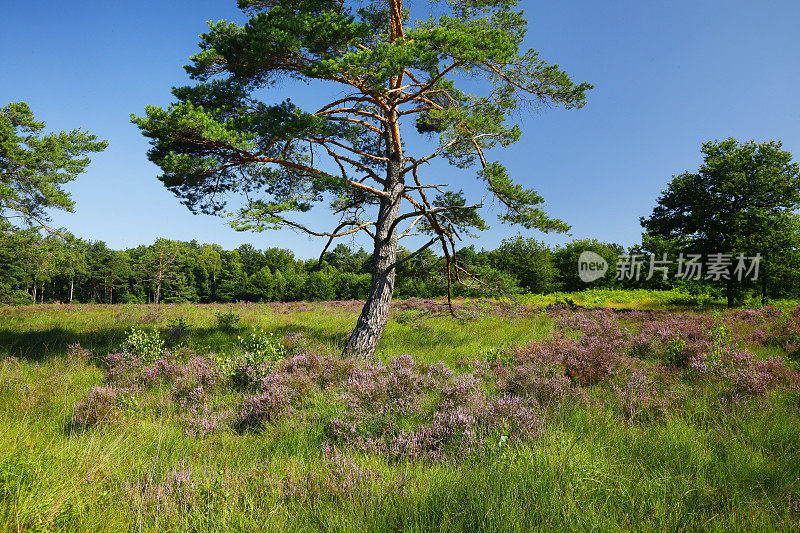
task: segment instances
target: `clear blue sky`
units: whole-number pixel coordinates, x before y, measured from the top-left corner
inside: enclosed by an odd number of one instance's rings
[[[522,114],[524,137],[501,155],[517,179],[545,196],[548,212],[573,225],[572,235],[629,245],[640,241],[639,217],[648,214],[672,175],[699,167],[701,142],[731,136],[744,140],[779,140],[800,159],[800,36],[800,3],[796,0],[674,0],[669,3],[637,0],[538,2],[525,0],[521,4],[530,23],[527,44],[572,74],[576,80],[594,84],[585,109],[568,111],[549,109]],[[229,249],[247,241],[258,248],[279,247],[292,249],[302,259],[317,255],[323,243],[288,231],[254,234],[234,232],[220,218],[192,215],[157,181],[158,169],[146,160],[147,141],[129,121],[129,113],[141,114],[146,104],[168,105],[170,87],[190,83],[181,67],[197,49],[198,35],[206,30],[206,20],[242,19],[233,1],[42,2],[3,2],[0,42],[0,106],[12,101],[28,101],[37,117],[54,130],[82,127],[110,141],[110,148],[95,157],[88,171],[67,187],[77,202],[76,214],[54,213],[53,222],[84,238],[105,241],[113,248],[131,247],[160,237],[218,243]],[[472,243],[490,249],[519,230],[490,219],[492,229]],[[474,197],[480,193],[472,173],[453,169],[453,180]],[[309,97],[308,92],[285,86],[274,91],[274,100]],[[522,233],[556,245],[570,239],[529,231]],[[319,226],[327,221],[324,205],[308,216]]]

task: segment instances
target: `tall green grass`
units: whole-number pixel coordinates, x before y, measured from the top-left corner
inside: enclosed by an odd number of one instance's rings
[[[0,364],[0,531],[708,531],[800,531],[800,398],[797,392],[776,392],[761,400],[720,408],[712,394],[692,394],[682,409],[663,421],[629,425],[604,404],[591,402],[591,388],[586,403],[565,403],[542,436],[528,443],[496,450],[482,458],[456,464],[394,463],[352,452],[351,460],[375,475],[349,495],[313,489],[315,481],[330,479],[331,466],[321,449],[325,429],[318,423],[295,424],[290,418],[259,433],[236,434],[225,430],[202,439],[186,436],[161,398],[169,391],[157,389],[150,394],[154,408],[82,431],[69,425],[73,407],[90,386],[102,383],[102,374],[95,363],[66,358],[67,343],[80,342],[100,355],[117,348],[130,327],[152,326],[166,331],[170,319],[180,315],[194,325],[187,337],[169,340],[171,345],[211,351],[228,350],[244,329],[255,326],[278,333],[302,332],[336,354],[357,317],[351,312],[331,308],[284,315],[260,306],[235,307],[242,315],[241,328],[226,332],[216,328],[213,313],[219,306],[182,305],[161,308],[125,306],[88,306],[69,311],[53,306],[0,309],[0,357],[17,356]],[[391,321],[378,349],[381,358],[411,352],[419,361],[457,363],[496,345],[544,338],[552,328],[544,314],[511,318],[485,317],[462,324],[443,317],[419,322]],[[152,489],[184,475],[192,485],[155,497]],[[318,412],[337,408],[323,393],[314,399]],[[283,490],[290,482],[301,488],[289,498]]]

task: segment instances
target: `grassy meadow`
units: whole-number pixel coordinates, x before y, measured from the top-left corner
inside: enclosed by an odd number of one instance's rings
[[[565,296],[594,310],[557,302],[565,295],[520,302],[458,301],[459,321],[447,316],[441,302],[420,299],[396,302],[374,361],[345,361],[338,357],[360,309],[360,302],[208,305],[45,305],[0,308],[0,531],[519,531],[745,531],[800,530],[800,394],[796,360],[800,342],[800,315],[790,307],[727,311],[713,306],[697,311],[678,297],[608,292]]]

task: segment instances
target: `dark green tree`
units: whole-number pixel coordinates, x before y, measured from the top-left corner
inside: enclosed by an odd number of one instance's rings
[[[789,255],[796,248],[798,221],[792,213],[800,207],[800,169],[790,153],[783,150],[780,142],[757,143],[753,141],[741,143],[734,138],[721,141],[706,142],[702,145],[703,163],[696,173],[685,172],[674,177],[659,199],[650,217],[641,219],[642,225],[647,233],[675,243],[679,248],[699,254],[727,254],[732,256],[728,269],[725,290],[728,306],[734,306],[742,286],[734,272],[738,264],[736,257],[741,254],[750,257],[760,254],[764,259],[764,267],[759,274],[768,276],[779,271],[780,258]]]
[[[243,269],[246,275],[251,276],[259,271],[266,266],[268,262],[262,252],[256,249],[250,244],[243,244],[237,248],[242,264]]]
[[[244,299],[245,295],[244,292],[248,276],[244,273],[238,251],[233,251],[224,251],[220,253],[221,262],[216,295],[217,300],[223,302],[229,302]]]
[[[77,277],[79,282],[89,277],[89,269],[86,259],[86,251],[88,247],[88,243],[70,234],[64,234],[64,248],[57,270],[67,280],[69,285],[67,301],[71,305],[74,295],[75,282]]]
[[[216,301],[216,293],[220,268],[222,263],[221,256],[222,249],[217,245],[211,245],[205,244],[199,247],[197,260],[198,268],[202,273],[198,277],[203,281],[203,285],[197,290],[202,301],[207,302]]]
[[[303,289],[303,295],[302,299],[312,301],[316,300],[327,301],[332,300],[336,297],[335,288],[335,281],[333,276],[329,269],[311,272],[306,279]]]
[[[373,354],[386,322],[395,282],[398,240],[417,226],[431,238],[423,247],[440,246],[449,272],[457,266],[454,257],[456,243],[462,231],[486,227],[476,211],[482,204],[468,204],[463,195],[436,181],[423,182],[423,165],[440,156],[461,169],[478,163],[478,176],[503,208],[500,220],[546,231],[566,229],[565,223],[547,217],[541,209],[543,200],[537,193],[514,182],[503,164],[489,159],[489,149],[517,141],[521,128],[508,120],[520,105],[582,107],[589,84],[576,84],[558,66],[546,63],[535,51],[521,49],[527,23],[514,0],[451,0],[435,7],[436,17],[419,7],[412,12],[403,8],[401,0],[355,2],[342,0],[238,0],[239,7],[251,15],[245,26],[225,21],[212,23],[186,71],[201,84],[173,89],[178,102],[165,109],[148,106],[145,116],[131,118],[151,140],[150,159],[162,168],[162,182],[195,211],[225,213],[224,197],[241,192],[246,205],[226,210],[238,215],[233,224],[239,229],[289,227],[331,240],[364,231],[374,240],[372,282],[367,300],[344,352],[361,358]],[[319,84],[320,90],[337,95],[316,110],[303,110],[289,100],[270,105],[259,100],[260,90],[286,77]],[[291,214],[307,211],[327,194],[332,195],[332,208],[341,218],[337,227],[328,231],[312,229]],[[429,153],[408,154],[406,141],[416,133],[438,138]]]
[[[260,270],[249,277],[247,282],[245,298],[250,301],[256,302],[261,301],[271,301],[274,296],[274,278],[268,267],[265,267]]]
[[[491,263],[494,268],[512,275],[518,280],[520,286],[532,293],[544,294],[556,290],[559,272],[553,263],[551,250],[543,243],[530,238],[517,237],[510,239],[504,240],[499,248],[490,253]]]
[[[305,299],[304,290],[307,276],[290,269],[282,273],[283,283],[281,293],[281,301],[300,301]],[[279,283],[276,278],[276,285]]]
[[[37,263],[38,248],[37,244],[41,237],[36,229],[7,233],[0,232],[0,303],[7,304],[24,304],[34,302],[34,291],[32,283],[32,266]]]
[[[762,304],[766,304],[769,298],[780,297],[797,297],[800,287],[800,216],[793,212],[787,212],[762,221],[769,226],[755,233],[755,241],[751,246],[758,249],[763,258],[759,274],[758,289]]]
[[[131,275],[131,258],[127,252],[109,249],[103,241],[97,241],[90,244],[84,251],[84,256],[88,266],[88,277],[90,288],[90,299],[99,303],[113,303],[115,295],[115,290],[126,287]],[[122,300],[122,294],[117,294],[117,301]]]
[[[618,256],[624,252],[623,246],[617,244],[600,242],[596,239],[579,239],[558,247],[553,252],[553,263],[558,270],[558,284],[561,290],[569,292],[580,291],[588,288],[601,287],[608,287],[615,284],[616,265]],[[591,251],[604,258],[610,267],[604,277],[587,284],[580,279],[578,265],[580,256],[583,251]]]
[[[0,109],[0,230],[19,229],[20,225],[48,227],[49,217],[46,209],[51,208],[73,211],[74,203],[62,185],[73,180],[84,171],[91,161],[85,154],[101,151],[107,147],[107,141],[98,141],[96,136],[77,129],[67,132],[44,134],[45,123],[35,120],[32,111],[25,102],[17,102]]]
[[[184,246],[181,242],[164,239],[159,239],[139,258],[139,269],[147,274],[147,280],[151,284],[154,304],[158,304],[162,301],[163,290],[168,283],[176,281],[179,275],[179,266]]]

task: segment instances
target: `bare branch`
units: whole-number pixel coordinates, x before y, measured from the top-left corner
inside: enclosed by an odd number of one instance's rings
[[[398,240],[399,240],[407,236],[412,230],[418,222],[420,219],[424,217],[424,214],[420,214],[416,216],[416,217],[412,222],[408,228],[408,229],[398,236]]]
[[[315,269],[319,268],[323,259],[324,255],[335,238],[343,236],[354,232],[349,232],[338,235],[336,233],[343,228],[348,226],[355,225],[359,225],[362,221],[349,220],[341,223],[337,227],[330,236],[326,244],[321,252]],[[365,226],[361,225],[358,229],[365,229]],[[371,222],[370,224],[375,224]]]
[[[437,238],[435,237],[419,249],[400,260],[395,261],[393,264],[388,267],[387,271],[394,269],[401,264],[411,259],[423,251],[431,246],[436,242]]]

